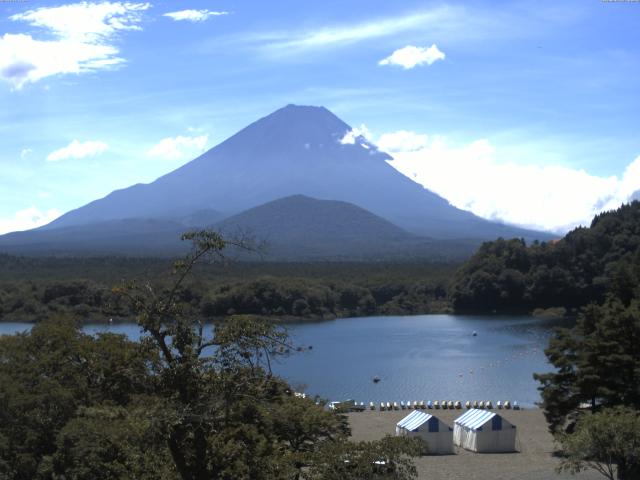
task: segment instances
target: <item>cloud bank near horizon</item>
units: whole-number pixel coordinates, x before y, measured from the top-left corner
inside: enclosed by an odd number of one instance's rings
[[[380,149],[394,157],[390,164],[403,174],[446,199],[454,206],[470,211],[484,218],[561,234],[579,225],[589,225],[594,215],[604,211],[614,209],[629,201],[634,193],[640,189],[640,155],[630,162],[621,175],[605,177],[592,174],[585,170],[558,165],[534,165],[515,162],[501,162],[496,159],[497,148],[484,138],[462,145],[454,145],[445,138],[403,130],[382,134],[376,142]]]

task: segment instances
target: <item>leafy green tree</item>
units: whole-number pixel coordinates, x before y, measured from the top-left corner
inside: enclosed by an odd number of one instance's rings
[[[35,325],[30,332],[0,338],[0,460],[0,472],[5,471],[8,479],[35,479],[44,459],[56,452],[57,435],[75,415],[80,407],[107,403],[115,406],[127,404],[131,396],[144,394],[150,390],[147,381],[154,358],[138,344],[128,341],[124,336],[107,334],[94,337],[82,333],[74,321],[64,318],[53,318]]]
[[[640,412],[634,409],[618,407],[611,409],[606,409],[592,415],[586,414],[579,419],[574,432],[570,434],[562,434],[557,436],[561,446],[564,456],[558,470],[576,473],[586,469],[594,469],[605,477],[611,480],[631,480],[640,478]]]
[[[38,473],[42,478],[65,479],[83,479],[106,480],[132,478],[143,480],[176,480],[178,476],[165,443],[154,424],[155,420],[153,416],[153,400],[146,398],[143,404],[134,404],[127,407],[116,406],[82,407],[78,412],[62,429],[57,436],[56,452],[43,460]]]
[[[162,406],[157,415],[160,430],[166,439],[167,446],[178,474],[183,480],[238,479],[282,479],[297,478],[304,472],[313,471],[316,465],[334,461],[322,454],[328,445],[351,452],[353,445],[347,441],[348,430],[344,421],[309,401],[297,400],[286,383],[272,374],[271,363],[275,357],[289,354],[293,349],[285,331],[267,322],[248,316],[235,316],[216,328],[212,336],[207,337],[201,320],[180,299],[184,282],[197,263],[210,255],[221,259],[223,250],[231,246],[245,248],[245,244],[229,242],[214,232],[201,231],[184,235],[183,239],[193,241],[193,251],[182,261],[175,264],[175,280],[169,288],[159,290],[148,284],[141,285],[129,284],[117,291],[130,300],[138,315],[138,323],[147,335],[148,343],[156,348],[160,359],[156,395],[162,399]],[[396,452],[410,454],[413,450],[402,450],[403,440],[374,444],[377,453],[398,461],[395,478],[406,478],[412,462],[403,455],[401,460]],[[360,295],[353,298],[360,304]]]
[[[611,298],[602,306],[592,305],[586,308],[573,330],[559,329],[551,340],[545,352],[551,364],[556,368],[555,372],[533,375],[541,383],[542,405],[551,430],[555,432],[567,427],[571,429],[579,413],[579,407],[583,404],[588,404],[593,412],[601,408],[621,405],[640,406],[640,302],[634,299],[627,307],[619,299]]]
[[[316,460],[305,474],[304,479],[312,480],[408,480],[417,478],[417,471],[410,457],[421,455],[424,450],[424,444],[422,440],[417,438],[409,439],[398,437],[385,436],[382,440],[374,442],[357,442],[343,443],[326,442],[318,453]]]

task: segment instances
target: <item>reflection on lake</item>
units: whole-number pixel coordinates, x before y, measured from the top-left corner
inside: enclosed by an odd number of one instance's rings
[[[543,352],[554,326],[568,322],[528,317],[455,316],[451,315],[421,315],[423,316],[350,318],[324,322],[292,324],[287,326],[294,343],[303,346],[313,346],[312,350],[295,355],[276,364],[273,369],[297,387],[306,386],[306,392],[333,400],[351,398],[366,402],[421,400],[517,400],[522,406],[531,406],[540,399],[532,373],[551,370]],[[89,324],[84,329],[89,333],[104,331],[123,333],[134,339],[140,336],[139,328],[134,324]],[[29,328],[30,324],[0,323],[0,333],[15,333]],[[374,375],[382,379],[378,384],[372,381]]]

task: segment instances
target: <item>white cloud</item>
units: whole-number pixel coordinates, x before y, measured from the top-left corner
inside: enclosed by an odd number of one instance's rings
[[[445,60],[445,54],[439,50],[436,44],[432,44],[431,47],[418,47],[411,45],[406,46],[400,49],[395,50],[392,54],[379,62],[379,65],[397,65],[401,66],[405,69],[410,69],[423,64],[431,65],[438,60]]]
[[[229,14],[225,11],[211,11],[207,9],[199,10],[188,9],[188,10],[177,11],[173,12],[165,13],[163,16],[171,18],[176,21],[181,21],[202,22],[213,16],[220,16]]]
[[[359,127],[355,127],[350,130],[340,139],[340,143],[344,145],[349,144],[353,145],[359,139],[371,140],[372,135],[366,126],[363,124]]]
[[[428,136],[425,134],[418,134],[410,131],[402,130],[381,135],[376,143],[380,149],[388,153],[414,151],[426,147],[428,142]]]
[[[158,143],[145,152],[149,156],[161,158],[168,160],[175,160],[184,158],[191,154],[201,153],[205,150],[208,140],[208,135],[202,135],[193,137],[184,136],[168,137],[163,139]]]
[[[382,135],[378,143],[381,150],[391,152],[395,160],[388,162],[402,173],[448,200],[453,205],[485,218],[561,233],[580,224],[587,226],[596,213],[615,208],[628,201],[632,193],[640,188],[640,155],[629,165],[620,177],[614,176],[607,177],[590,174],[586,170],[554,165],[546,166],[496,161],[495,148],[489,141],[482,139],[460,146],[452,145],[440,136],[430,137],[412,132],[399,131]]]
[[[100,154],[104,152],[109,147],[106,143],[99,141],[91,141],[81,142],[77,140],[73,140],[69,145],[54,151],[47,156],[47,161],[58,161],[72,158],[75,159],[79,159]]]
[[[23,150],[22,148],[20,155],[21,159],[24,159],[32,153],[32,149],[28,148],[24,148]]]
[[[149,8],[150,3],[107,2],[97,3],[82,2],[54,7],[44,7],[10,16],[11,21],[24,22],[40,30],[38,38],[23,33],[11,34],[7,33],[0,37],[0,78],[8,82],[15,88],[19,89],[29,82],[34,82],[53,75],[73,73],[77,74],[113,67],[126,61],[119,56],[119,50],[114,44],[115,37],[122,31],[140,30],[141,12]]]
[[[16,231],[21,231],[39,227],[53,221],[61,215],[60,211],[56,209],[51,209],[43,212],[34,206],[16,212],[12,217],[6,218],[0,218],[0,234],[3,234]]]

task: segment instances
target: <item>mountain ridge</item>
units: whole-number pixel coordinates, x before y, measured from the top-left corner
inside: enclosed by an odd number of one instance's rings
[[[202,212],[215,212],[216,222],[284,197],[300,195],[318,200],[341,201],[356,206],[413,235],[435,239],[467,239],[476,243],[497,238],[552,239],[552,235],[489,221],[452,206],[444,199],[395,170],[388,162],[393,158],[359,135],[344,142],[345,135],[352,131],[350,126],[324,107],[298,106],[290,104],[254,122],[193,160],[147,184],[137,184],[113,192],[84,206],[66,213],[49,224],[31,232],[35,235],[67,228],[98,225],[103,229],[108,225],[128,231],[134,236],[144,234],[133,220],[154,221],[167,224],[160,230],[171,230],[171,223],[185,224],[186,219],[202,224]],[[49,233],[41,237],[41,241],[56,235]],[[6,238],[0,236],[0,244],[7,244]],[[113,231],[105,236],[118,236]]]

